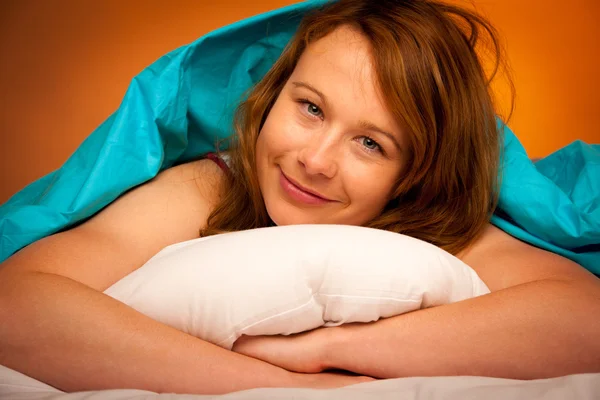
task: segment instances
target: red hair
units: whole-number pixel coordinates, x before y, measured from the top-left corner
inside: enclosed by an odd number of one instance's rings
[[[255,162],[255,147],[260,130],[270,110],[307,46],[343,25],[351,26],[363,34],[370,42],[379,88],[388,108],[408,132],[410,154],[408,164],[397,184],[394,197],[379,216],[365,225],[404,234],[427,241],[455,254],[462,250],[482,232],[496,206],[499,186],[498,174],[503,140],[497,122],[490,82],[500,67],[505,65],[497,33],[490,23],[472,11],[456,6],[428,0],[341,0],[326,5],[303,19],[296,33],[277,61],[237,110],[235,120],[235,135],[230,150],[232,174],[221,200],[208,219],[206,228],[201,231],[202,236],[272,225],[260,193]],[[490,77],[486,77],[477,49],[483,33],[487,35],[495,57],[495,67]],[[514,86],[508,76],[509,83],[514,99]]]

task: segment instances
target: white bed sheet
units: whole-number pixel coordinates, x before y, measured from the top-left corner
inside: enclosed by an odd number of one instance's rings
[[[382,380],[355,385],[343,388],[325,390],[269,388],[253,389],[222,395],[197,395],[163,394],[139,390],[111,390],[69,393],[62,392],[43,383],[8,368],[0,366],[0,399],[6,400],[172,400],[262,400],[283,399],[306,400],[390,400],[403,399],[414,400],[469,399],[504,400],[508,399],[521,400],[595,400],[600,398],[600,374],[580,374],[550,379],[526,381],[481,377],[419,377]]]

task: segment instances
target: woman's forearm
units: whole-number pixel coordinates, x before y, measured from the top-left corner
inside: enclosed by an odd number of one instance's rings
[[[327,367],[344,369],[380,378],[415,376],[469,375],[527,379],[551,377],[600,370],[600,345],[597,339],[600,332],[600,301],[597,284],[578,286],[566,281],[540,281],[525,284],[461,302],[418,311],[368,324],[351,324],[330,328]]]
[[[118,388],[136,388],[160,392],[197,393],[218,394],[258,387],[292,386],[290,372],[267,363],[232,352],[196,338],[154,321],[129,307],[105,295],[67,278],[41,273],[27,273],[20,277],[3,275],[0,281],[0,363],[66,391]]]

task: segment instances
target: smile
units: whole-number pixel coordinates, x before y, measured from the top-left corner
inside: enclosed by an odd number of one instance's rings
[[[330,203],[334,201],[329,199],[328,199],[313,191],[308,189],[304,188],[287,177],[280,168],[280,184],[284,192],[290,197],[294,200],[301,203],[312,205],[320,205]]]

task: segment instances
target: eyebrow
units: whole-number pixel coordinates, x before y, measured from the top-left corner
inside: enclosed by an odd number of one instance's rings
[[[401,152],[403,152],[403,148],[402,147],[398,141],[395,135],[384,130],[378,127],[369,121],[362,120],[358,123],[359,127],[363,129],[377,132],[385,136],[393,142],[397,149]]]
[[[369,121],[364,120],[360,120],[358,125],[361,129],[373,131],[377,132],[385,136],[392,141],[398,150],[402,152],[403,149],[398,140],[396,136],[380,128],[376,125]],[[296,87],[308,89],[318,95],[323,103],[327,107],[328,105],[327,99],[324,94],[311,85],[305,82],[299,81],[295,81],[291,83]]]
[[[326,97],[323,93],[318,90],[311,85],[305,82],[300,81],[296,81],[291,83],[297,88],[300,87],[305,88],[313,92],[319,96],[321,100],[326,106],[328,105]]]

